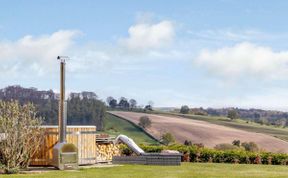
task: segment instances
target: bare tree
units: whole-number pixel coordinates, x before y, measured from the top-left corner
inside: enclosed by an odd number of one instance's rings
[[[27,168],[30,162],[31,157],[33,156],[38,149],[43,137],[43,131],[40,127],[41,123],[41,118],[36,117],[35,107],[31,104],[26,104],[22,106],[16,101],[6,102],[0,101],[0,132],[2,136],[0,142],[0,162],[3,166],[6,173],[13,173],[17,172],[21,168]]]
[[[137,101],[135,99],[131,99],[129,100],[130,106],[133,110],[134,107],[135,109],[137,105]]]
[[[154,106],[154,102],[150,100],[148,103],[148,106],[149,104],[152,108]]]
[[[145,129],[146,128],[151,127],[151,123],[152,123],[149,117],[147,116],[141,116],[138,124],[139,126]]]
[[[108,96],[110,97],[107,97],[106,101],[107,105],[110,105],[110,103],[114,98],[112,96]]]

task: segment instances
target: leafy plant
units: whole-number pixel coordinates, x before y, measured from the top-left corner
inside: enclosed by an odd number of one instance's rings
[[[16,173],[21,168],[27,168],[30,162],[31,158],[41,143],[43,136],[43,131],[40,127],[42,119],[36,116],[35,107],[31,104],[20,105],[17,101],[6,102],[0,101],[0,132],[2,136],[0,143],[0,161],[6,173]]]
[[[164,145],[168,145],[175,142],[175,138],[174,137],[171,133],[168,132],[166,133],[161,136],[161,140]]]

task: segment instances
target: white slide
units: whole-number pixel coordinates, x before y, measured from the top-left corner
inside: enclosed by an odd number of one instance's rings
[[[120,142],[122,142],[128,146],[130,148],[138,155],[141,155],[146,153],[130,138],[125,135],[120,135],[115,139],[114,144],[116,144]]]

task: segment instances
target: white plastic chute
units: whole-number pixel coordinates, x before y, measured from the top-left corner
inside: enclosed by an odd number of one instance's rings
[[[138,155],[141,155],[146,153],[133,141],[134,140],[130,138],[125,135],[120,135],[115,139],[114,144],[116,144],[120,142],[122,142],[128,146],[130,148]]]

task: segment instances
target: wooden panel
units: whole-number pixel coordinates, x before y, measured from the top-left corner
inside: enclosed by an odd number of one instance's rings
[[[96,162],[96,143],[95,145],[96,137],[96,127],[94,126],[68,126],[67,129],[67,143],[72,143],[78,148],[79,156],[78,154],[79,160],[79,164],[92,164]],[[44,126],[41,128],[45,129],[45,134],[43,142],[40,147],[36,154],[33,157],[31,161],[30,165],[37,166],[44,166],[51,165],[52,157],[52,153],[54,145],[57,143],[58,139],[58,127],[56,126]]]

